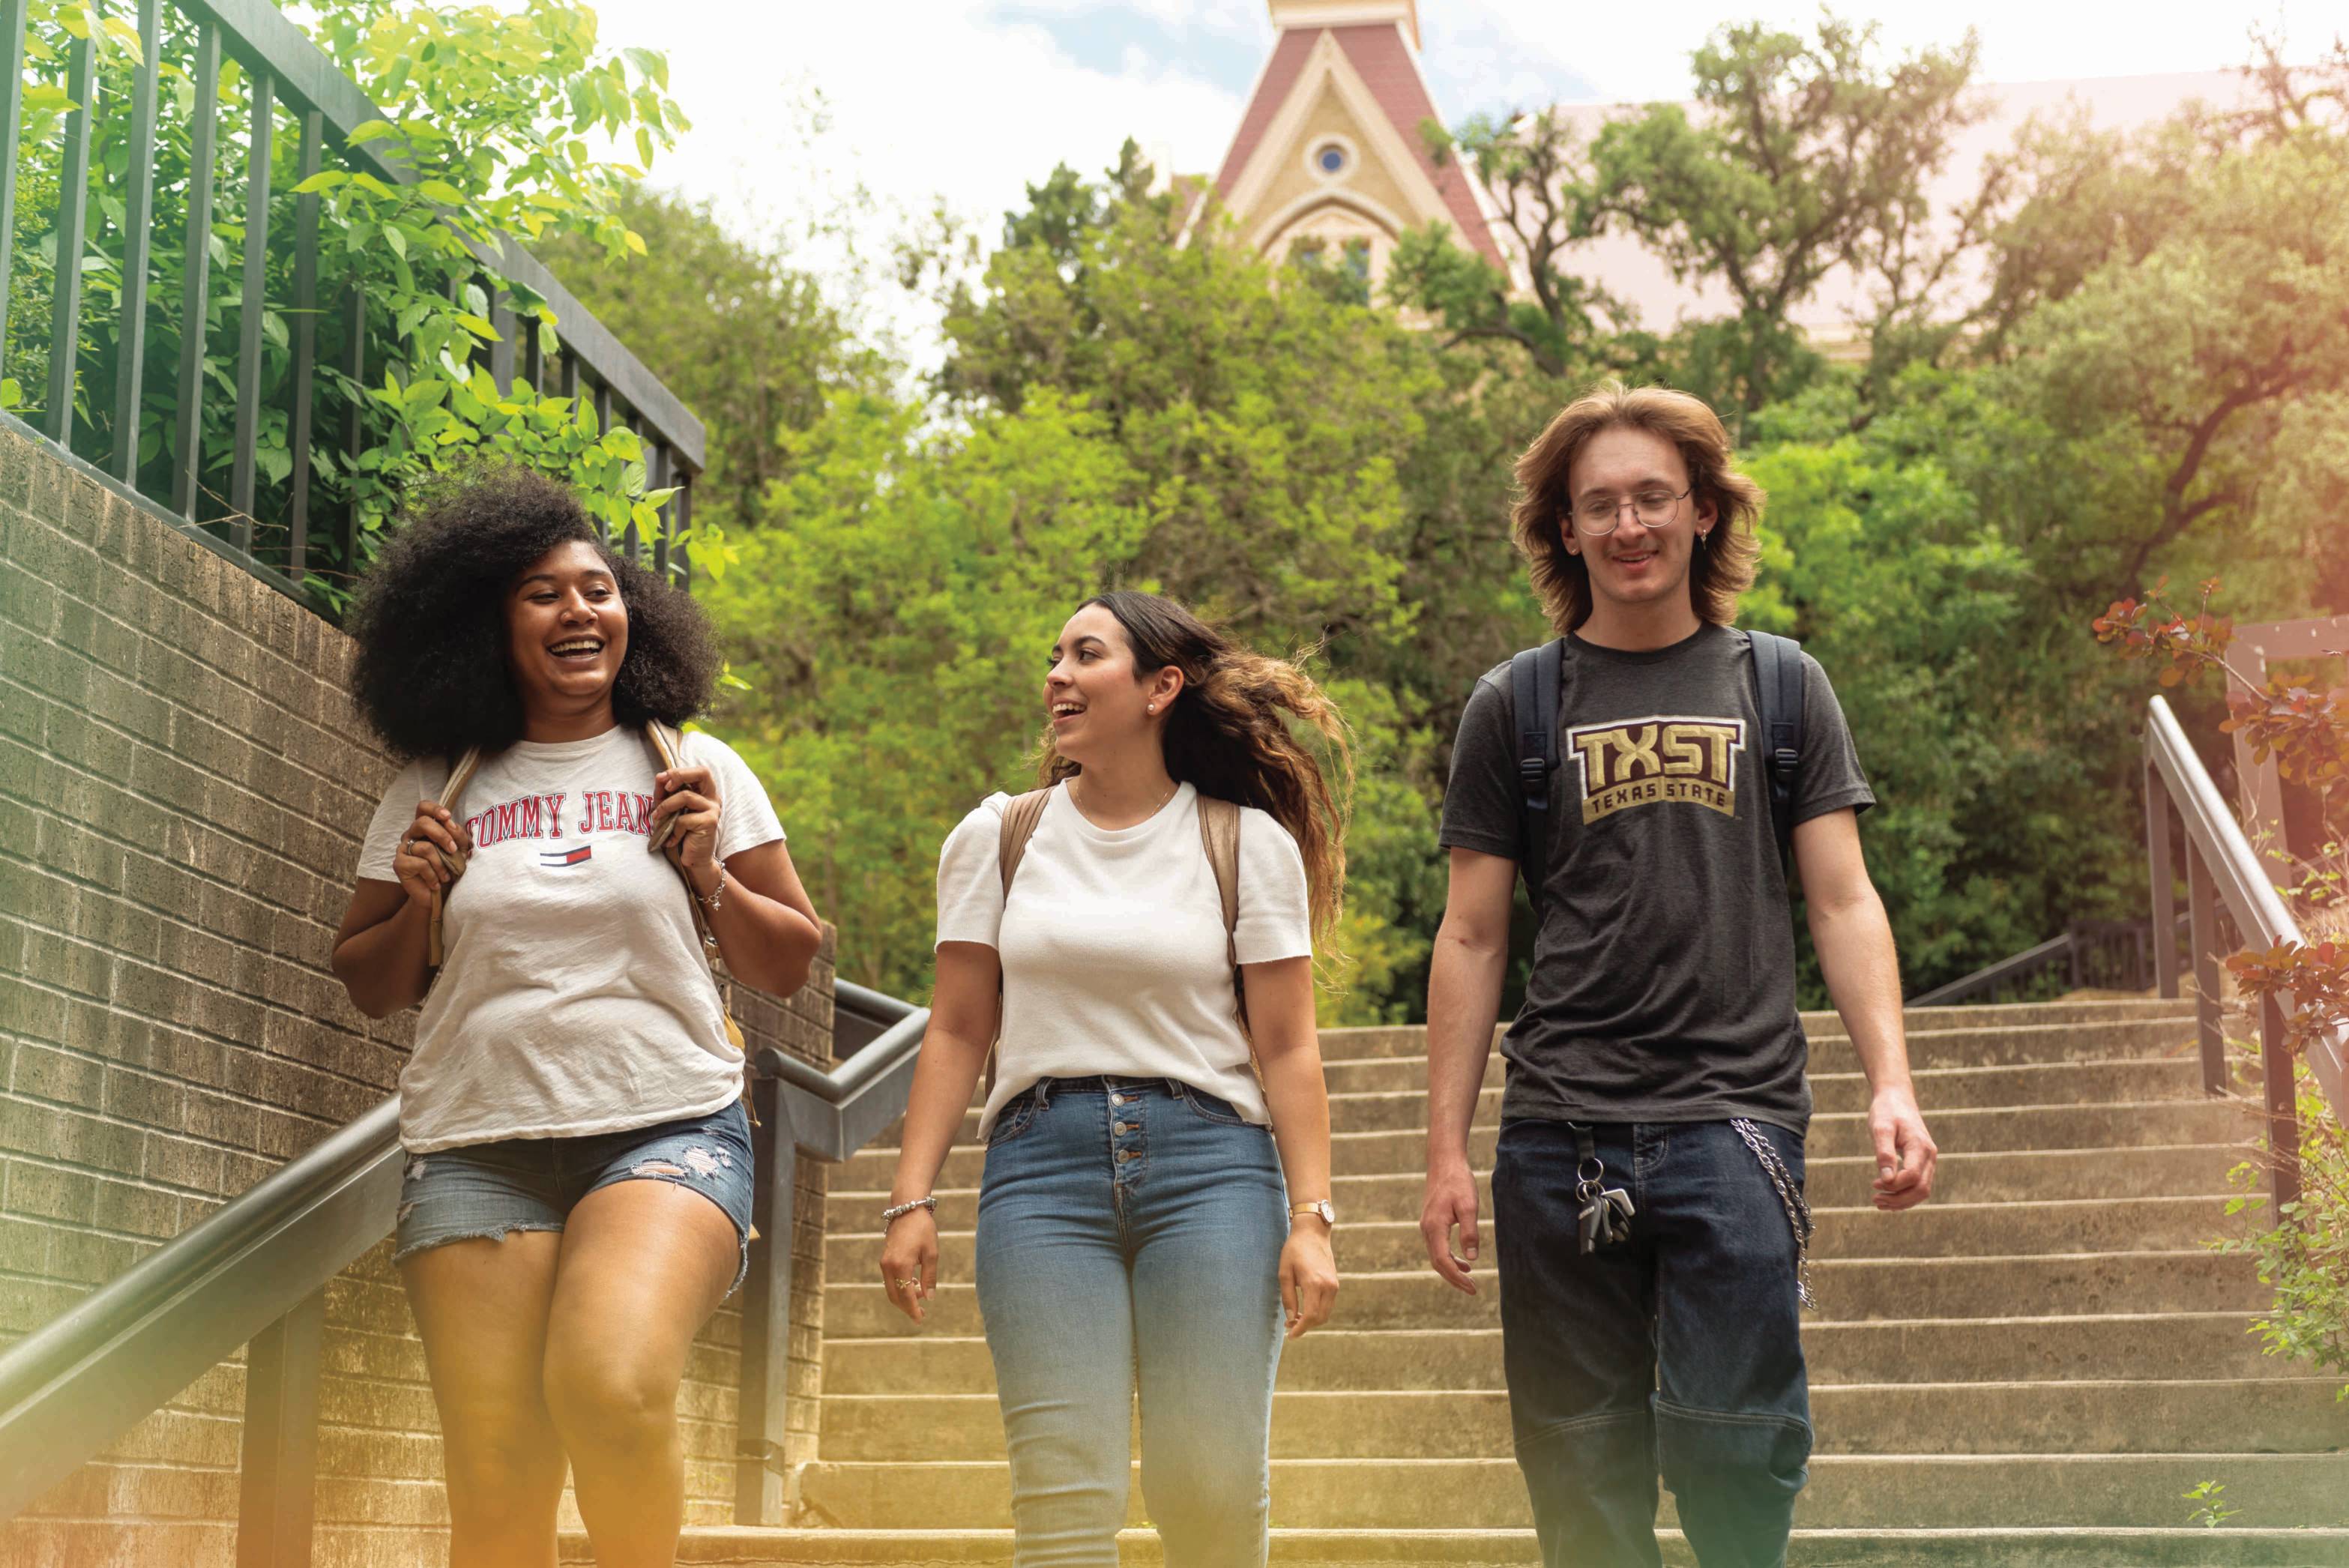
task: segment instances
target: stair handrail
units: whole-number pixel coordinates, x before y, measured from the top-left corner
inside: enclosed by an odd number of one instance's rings
[[[326,1284],[394,1229],[402,1165],[397,1095],[386,1099],[0,1352],[0,1522],[13,1517],[212,1368],[248,1344],[239,1536],[273,1544],[240,1552],[239,1563],[295,1568],[309,1562],[309,1522],[316,1449],[316,1401]],[[839,983],[835,1008],[879,1033],[828,1073],[769,1047],[753,1055],[753,1097],[763,1124],[755,1130],[754,1210],[759,1229],[744,1288],[740,1422],[744,1466],[756,1462],[762,1523],[780,1516],[780,1477],[768,1461],[781,1452],[791,1290],[793,1180],[778,1174],[776,1150],[789,1147],[831,1162],[847,1158],[902,1114],[929,1011],[854,985]]]
[[[845,981],[834,981],[834,1037],[873,1031],[844,1061],[824,1073],[769,1046],[755,1053],[754,1224],[758,1233],[744,1288],[736,1455],[736,1522],[744,1525],[782,1524],[794,1500],[787,1443],[789,1317],[795,1222],[795,1181],[776,1157],[776,1150],[792,1146],[827,1162],[845,1161],[903,1115],[931,1011]]]
[[[2145,738],[2146,811],[2154,928],[2168,929],[2175,917],[2168,815],[2174,806],[2184,832],[2199,1043],[2207,1091],[2225,1093],[2224,1041],[2220,1021],[2216,914],[2221,903],[2244,941],[2262,950],[2302,942],[2302,933],[2165,698],[2157,695],[2149,698]],[[2271,1192],[2278,1206],[2299,1196],[2299,1133],[2294,1075],[2284,1020],[2301,1006],[2290,994],[2262,1003],[2261,1023],[2264,1115],[2268,1132]],[[2305,1051],[2312,1071],[2337,1118],[2349,1109],[2344,1096],[2344,1027],[2338,1024],[2312,1037]],[[2157,944],[2157,970],[2161,995],[2174,999],[2180,994],[2178,958],[2169,944]]]
[[[2063,934],[1907,1000],[1904,1006],[1913,1008],[1955,1006],[1986,995],[1994,996],[2001,987],[2018,979],[2032,977],[2063,961],[2067,962],[2072,985],[2083,984],[2079,955],[2084,944],[2093,942],[2100,929],[2108,935],[2116,932],[2150,936],[2148,929],[2127,923],[2094,923],[2071,926]],[[2186,916],[2179,917],[2169,937],[2173,944],[2186,927]],[[2141,961],[2126,971],[2131,977],[2143,975]]]
[[[392,1229],[398,1191],[398,1098],[387,1099],[0,1352],[0,1519],[10,1518],[236,1349],[322,1301],[323,1285]],[[248,1366],[248,1399],[253,1381],[273,1368]],[[247,1429],[246,1459],[253,1461],[254,1431]]]

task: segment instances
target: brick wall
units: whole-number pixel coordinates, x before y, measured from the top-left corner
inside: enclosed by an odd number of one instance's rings
[[[340,633],[7,418],[0,415],[0,1338],[20,1336],[393,1090],[409,1037],[410,1015],[371,1023],[353,1009],[326,966],[366,823],[391,771],[345,696],[350,649]],[[317,1521],[321,1562],[403,1565],[442,1558],[440,1450],[423,1360],[385,1243],[329,1285]],[[16,1565],[232,1563],[243,1381],[236,1360],[212,1370],[0,1533],[0,1560]],[[738,1319],[729,1307],[702,1334],[684,1392],[691,1519],[719,1523],[730,1508]],[[812,1435],[819,1361],[823,1171],[802,1160],[794,1269],[793,1432]],[[744,995],[736,1006],[753,1032],[817,1063],[831,1055],[830,941],[811,985],[787,1004]]]

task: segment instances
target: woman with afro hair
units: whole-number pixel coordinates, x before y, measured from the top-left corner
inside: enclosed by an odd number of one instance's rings
[[[352,619],[357,704],[394,752],[409,759],[374,813],[332,963],[357,1006],[371,1017],[423,1004],[399,1088],[406,1164],[394,1250],[422,1336],[444,1439],[452,1566],[555,1563],[557,1507],[568,1464],[597,1561],[605,1566],[671,1563],[684,1512],[676,1398],[692,1338],[744,1273],[751,1198],[743,1064],[698,931],[705,923],[732,975],[760,989],[787,995],[805,980],[821,933],[763,788],[734,751],[705,732],[670,737],[707,703],[720,664],[708,625],[688,596],[602,545],[578,501],[564,486],[519,468],[481,468],[427,495],[368,574]],[[479,767],[445,799],[458,757],[478,748]],[[667,727],[675,765],[659,761],[648,726]]]

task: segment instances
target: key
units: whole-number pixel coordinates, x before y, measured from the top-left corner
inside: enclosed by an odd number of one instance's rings
[[[1608,1241],[1617,1245],[1629,1241],[1630,1234],[1630,1222],[1636,1211],[1627,1191],[1620,1189],[1609,1189],[1601,1194],[1607,1217]]]

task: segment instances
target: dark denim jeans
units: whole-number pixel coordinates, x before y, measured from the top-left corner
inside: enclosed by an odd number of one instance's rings
[[[1806,1480],[1812,1438],[1799,1331],[1795,1244],[1788,1217],[1755,1155],[1727,1122],[1599,1124],[1592,1129],[1607,1185],[1627,1188],[1637,1208],[1629,1242],[1584,1255],[1578,1251],[1578,1140],[1570,1123],[1525,1119],[1504,1124],[1492,1180],[1505,1349],[1516,1457],[1530,1493],[1546,1568],[1656,1568],[1661,1560],[1654,1532],[1660,1475],[1674,1494],[1680,1522],[1703,1568],[1775,1568],[1784,1563],[1794,1501]],[[1802,1140],[1781,1128],[1760,1127],[1798,1182],[1804,1171]]]

